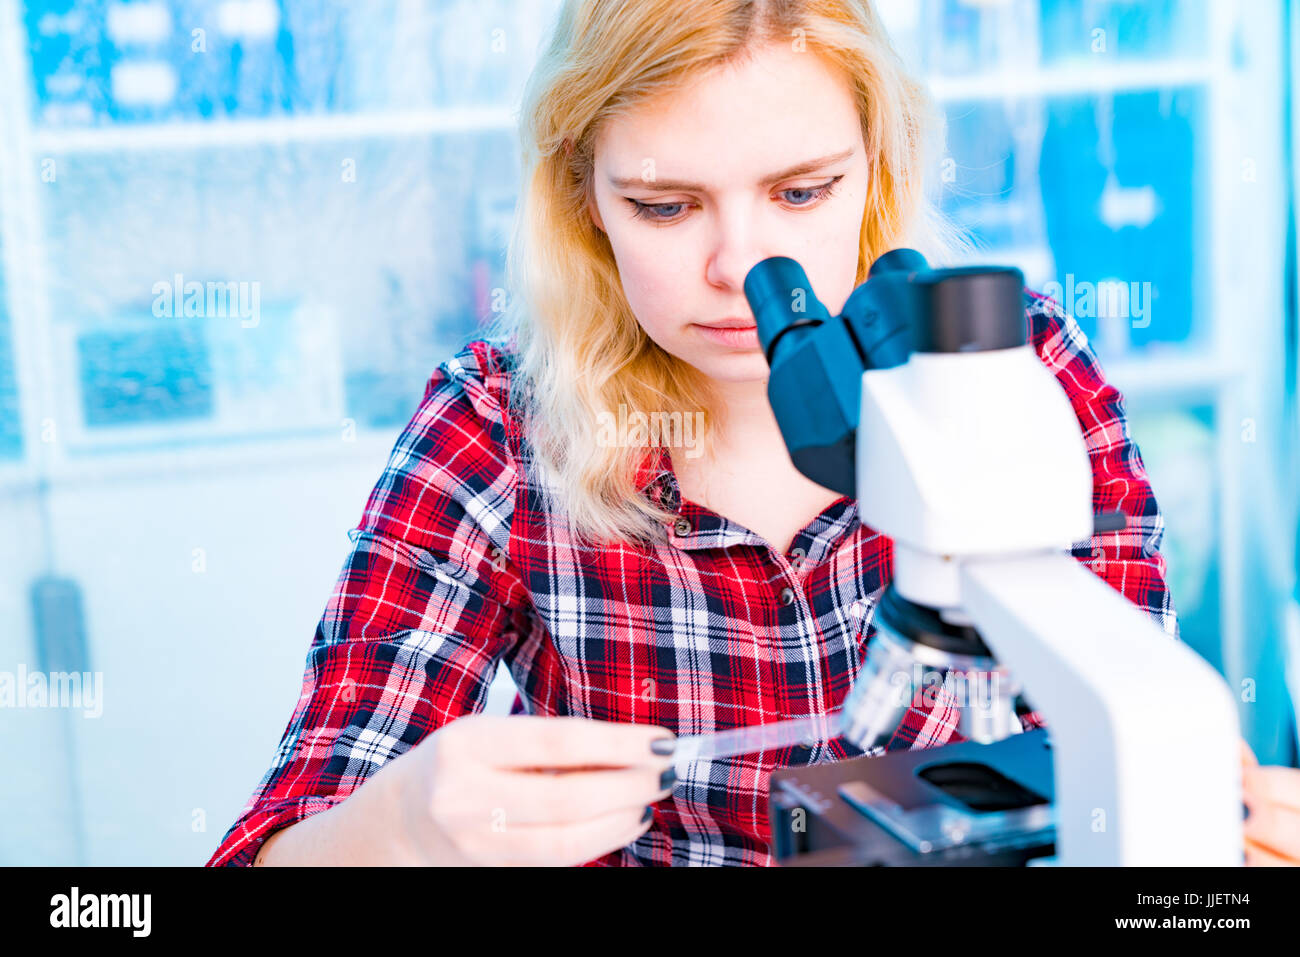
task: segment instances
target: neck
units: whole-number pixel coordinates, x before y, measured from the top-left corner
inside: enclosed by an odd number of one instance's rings
[[[781,449],[784,441],[766,393],[767,383],[765,379],[745,382],[715,382],[716,392],[724,410],[713,420],[718,431],[714,437],[716,455],[730,459],[749,459],[766,457]]]

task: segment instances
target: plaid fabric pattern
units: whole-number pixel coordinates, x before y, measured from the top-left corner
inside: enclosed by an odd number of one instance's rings
[[[643,491],[675,506],[690,527],[651,549],[578,547],[543,505],[530,476],[528,446],[506,404],[512,364],[505,343],[478,339],[437,368],[349,537],[354,543],[308,649],[301,692],[271,765],[209,861],[209,866],[249,865],[269,834],[343,800],[381,766],[448,722],[483,708],[498,664],[506,664],[519,690],[512,712],[656,724],[684,735],[824,713],[843,703],[872,635],[875,604],[891,575],[892,541],[859,522],[856,500],[842,496],[810,521],[783,555],[753,532],[679,495],[666,449],[649,450],[639,476]],[[1025,291],[1030,342],[1067,392],[1081,424],[1094,471],[1094,511],[1124,510],[1129,527],[1075,543],[1071,554],[1144,610],[1176,641],[1179,628],[1165,580],[1162,518],[1126,423],[1123,398],[1108,384],[1079,326],[1051,299]],[[654,825],[635,842],[588,865],[769,865],[767,791],[773,767],[841,760],[863,753],[839,737],[808,745],[680,765],[674,794],[656,805]],[[941,695],[910,713],[886,749],[926,748],[960,740],[951,700]],[[1025,728],[1045,725],[1036,712],[1021,717]],[[790,587],[796,599],[785,605],[779,596]]]

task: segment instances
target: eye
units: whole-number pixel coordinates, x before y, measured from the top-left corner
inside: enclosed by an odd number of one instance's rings
[[[664,222],[672,220],[677,213],[671,212],[665,216],[658,215],[659,211],[674,211],[679,210],[688,204],[683,203],[665,204],[645,204],[629,197],[628,201],[633,207],[633,218]]]
[[[791,205],[797,208],[814,205],[814,203],[825,199],[832,195],[836,186],[843,177],[842,175],[834,178],[826,184],[817,187],[793,188],[780,191],[786,194],[805,194],[812,199],[803,202],[791,201]]]
[[[657,204],[643,203],[630,197],[624,197],[633,206],[633,218],[647,220],[659,225],[670,224],[678,219],[680,211],[691,204],[685,203]],[[834,193],[835,187],[844,176],[840,175],[835,177],[825,184],[815,187],[795,188],[779,191],[783,194],[798,194],[806,198],[802,200],[788,200],[789,205],[795,208],[803,208],[817,205]]]

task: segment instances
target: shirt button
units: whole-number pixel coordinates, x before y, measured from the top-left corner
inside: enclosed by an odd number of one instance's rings
[[[679,536],[684,536],[690,533],[691,529],[691,523],[686,517],[679,517],[674,524],[674,531]]]
[[[779,594],[779,599],[782,605],[788,606],[794,602],[796,597],[793,589],[787,586],[782,589]]]

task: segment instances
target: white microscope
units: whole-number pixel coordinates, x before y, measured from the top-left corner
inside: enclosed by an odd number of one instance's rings
[[[1011,267],[930,269],[920,253],[902,248],[883,255],[835,318],[817,299],[800,264],[782,256],[753,267],[744,285],[771,370],[768,394],[794,464],[815,483],[858,499],[861,520],[894,542],[894,576],[877,605],[866,659],[838,716],[843,735],[868,754],[851,760],[774,771],[770,799],[773,853],[780,864],[910,864],[1241,865],[1243,848],[1238,716],[1228,686],[1213,668],[1070,554],[1070,546],[1115,525],[1092,511],[1093,476],[1080,424],[1062,387],[1027,342],[1023,273]],[[960,709],[959,731],[969,740],[939,747],[878,753],[898,725],[908,701],[937,676]],[[1026,690],[1047,725],[1024,733],[1016,713],[1027,709]]]

